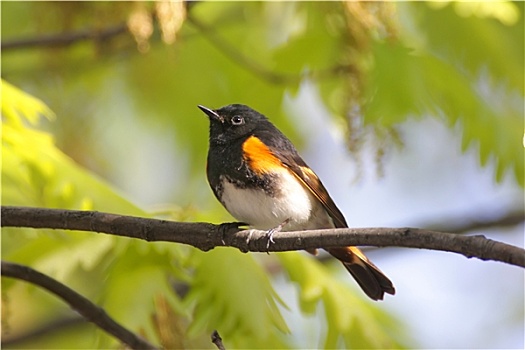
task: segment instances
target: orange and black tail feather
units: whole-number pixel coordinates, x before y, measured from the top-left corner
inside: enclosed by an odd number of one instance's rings
[[[340,260],[366,294],[373,300],[382,300],[385,292],[386,293],[393,295],[395,294],[395,289],[391,281],[356,247],[343,247],[339,248],[327,249],[331,255]]]

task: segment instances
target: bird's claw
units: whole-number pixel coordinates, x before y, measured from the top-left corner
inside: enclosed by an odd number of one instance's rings
[[[273,238],[274,233],[279,231],[281,230],[276,230],[276,228],[274,228],[269,230],[268,230],[266,234],[267,242],[266,248],[268,255],[269,253],[269,248],[272,243],[276,243],[275,242]]]
[[[267,231],[266,235],[267,239],[267,247],[266,245],[267,254],[269,254],[269,248],[272,243],[276,243],[275,242],[273,239],[273,235],[278,232],[280,232],[283,228],[290,220],[291,219],[286,219],[285,221],[278,225],[278,226]]]

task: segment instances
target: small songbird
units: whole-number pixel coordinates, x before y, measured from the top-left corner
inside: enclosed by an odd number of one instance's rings
[[[207,178],[216,197],[232,216],[254,228],[271,232],[348,227],[346,220],[329,195],[319,178],[303,160],[289,139],[282,133],[263,115],[247,106],[239,104],[233,104],[214,110],[202,106],[198,106],[208,117],[210,121],[209,150],[207,160]],[[373,300],[383,300],[384,293],[395,294],[395,290],[391,281],[356,247],[350,246],[326,249],[330,254],[341,261],[366,294]]]

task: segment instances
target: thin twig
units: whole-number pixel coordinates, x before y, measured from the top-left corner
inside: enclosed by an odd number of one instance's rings
[[[21,332],[17,332],[13,334],[8,331],[2,334],[1,347],[5,349],[10,349],[17,348],[21,343],[33,341],[38,338],[54,332],[58,332],[78,326],[86,323],[86,319],[77,314],[74,315],[64,316],[60,318],[49,320],[45,323],[34,326],[36,328],[26,329]],[[2,316],[9,320],[9,317]]]
[[[442,222],[428,223],[423,226],[428,229],[449,232],[460,233],[464,233],[479,230],[484,230],[492,228],[510,227],[521,224],[525,221],[525,214],[522,207],[518,210],[510,212],[503,216],[486,220],[475,219],[471,220],[459,217],[455,218],[448,218],[445,224]],[[485,216],[481,215],[479,216],[483,217]]]
[[[525,267],[525,249],[488,239],[480,235],[472,236],[460,235],[414,228],[352,228],[281,232],[274,237],[275,242],[268,249],[266,231],[250,230],[239,231],[239,226],[235,223],[216,225],[205,223],[178,222],[118,215],[92,211],[84,211],[21,207],[2,206],[1,215],[1,226],[6,227],[24,227],[91,231],[141,239],[148,241],[163,241],[187,244],[205,251],[221,246],[235,247],[244,252],[286,251],[356,245],[406,247],[446,251],[461,254],[469,258],[474,257],[484,260],[494,260],[518,266]]]
[[[216,33],[215,29],[209,27],[188,13],[187,20],[200,31],[205,39],[225,56],[236,63],[239,67],[243,68],[255,76],[273,84],[277,84],[300,83],[304,78],[321,79],[337,76],[342,73],[356,74],[357,70],[352,64],[340,64],[325,68],[312,71],[305,71],[299,74],[280,72],[274,71],[265,67],[260,63],[239,51],[236,46],[224,39]]]
[[[211,340],[219,350],[226,350],[223,344],[222,339],[219,334],[217,330],[214,330],[211,335]]]
[[[18,279],[23,280],[38,286],[54,294],[66,302],[86,319],[99,327],[133,349],[157,349],[157,347],[125,328],[110,317],[104,310],[73,290],[52,278],[29,267],[9,262],[1,261],[1,275]]]

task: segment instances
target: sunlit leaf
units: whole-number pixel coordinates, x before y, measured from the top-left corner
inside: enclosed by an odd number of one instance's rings
[[[131,240],[112,236],[81,232],[67,232],[10,228],[2,231],[2,257],[6,259],[29,265],[67,284],[76,282],[76,276],[83,271],[95,271],[100,275],[105,273],[110,283],[102,283],[85,286],[85,280],[78,284],[78,291],[94,290],[110,300],[112,304],[106,308],[120,320],[134,320],[129,325],[138,329],[149,324],[149,316],[153,311],[151,303],[134,301],[121,309],[123,301],[160,294],[173,296],[167,273],[170,269],[170,259],[178,254],[176,245],[162,248],[153,243],[137,242],[131,246],[142,247],[142,254],[130,249]],[[23,113],[34,113],[31,121],[35,126],[42,111],[50,112],[44,104],[20,91],[16,91],[21,97],[10,101],[12,110],[16,110],[17,114],[3,120],[2,147],[2,201],[4,205],[16,205],[52,207],[67,209],[94,209],[116,213],[143,216],[149,215],[121,196],[105,182],[76,164],[56,147],[50,134],[29,127],[20,121],[27,116]],[[119,268],[129,259],[133,263],[142,262],[141,266],[129,267],[125,272]],[[135,293],[130,292],[134,286],[142,285],[138,280],[148,279],[149,295],[143,287],[134,289]]]
[[[15,126],[19,126],[23,119],[36,126],[40,117],[43,116],[51,120],[57,116],[40,100],[24,92],[2,79],[1,82],[1,106],[2,116],[8,119],[11,125]]]

